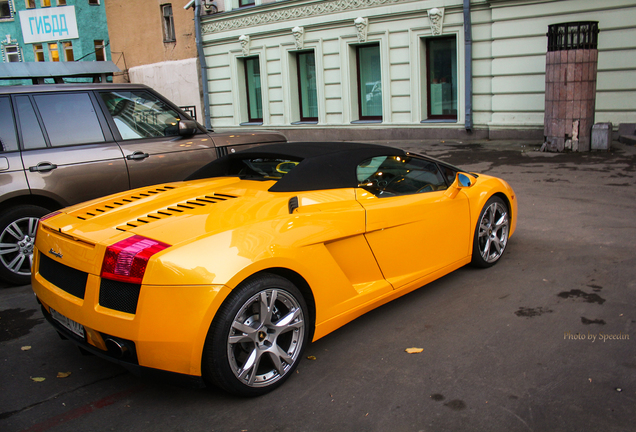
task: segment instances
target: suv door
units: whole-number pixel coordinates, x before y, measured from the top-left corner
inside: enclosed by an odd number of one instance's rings
[[[22,156],[28,182],[32,193],[46,196],[65,206],[128,189],[128,175],[121,151],[108,132],[101,127],[106,121],[96,108],[90,92],[56,92],[14,96],[15,105],[20,128],[23,153]]]
[[[121,90],[97,91],[98,97],[105,113],[110,113],[108,121],[114,136],[121,148],[126,159],[130,181],[130,189],[164,182],[179,181],[209,162],[215,159],[217,155],[214,143],[203,130],[192,136],[179,136],[179,120],[190,118],[155,93],[143,89],[137,90]]]

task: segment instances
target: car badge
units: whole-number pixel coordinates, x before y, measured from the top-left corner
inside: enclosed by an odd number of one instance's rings
[[[57,252],[51,248],[49,251],[49,253],[55,256],[60,259],[64,256],[62,255],[64,254]]]

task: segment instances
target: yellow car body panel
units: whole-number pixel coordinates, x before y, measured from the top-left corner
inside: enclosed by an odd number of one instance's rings
[[[98,349],[105,350],[104,334],[135,341],[139,366],[201,377],[201,360],[208,331],[217,311],[232,290],[251,276],[264,271],[291,271],[307,283],[315,313],[313,339],[318,339],[368,311],[461,267],[471,261],[474,234],[482,208],[493,195],[500,195],[508,205],[510,212],[509,236],[516,230],[517,200],[510,186],[502,180],[480,174],[470,187],[462,187],[456,182],[445,190],[400,196],[380,198],[362,188],[353,188],[292,192],[269,192],[275,181],[250,181],[232,177],[187,181],[134,190],[73,206],[50,218],[40,222],[34,255],[33,289],[46,310],[52,309],[86,328],[86,341]],[[150,258],[141,286],[135,314],[122,312],[100,306],[100,274],[107,247],[136,234],[171,245]],[[54,262],[87,273],[87,281],[83,300],[45,280],[38,269],[43,255]],[[298,200],[295,208],[290,207],[290,199]]]

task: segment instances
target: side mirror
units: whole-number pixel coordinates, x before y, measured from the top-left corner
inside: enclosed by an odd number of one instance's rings
[[[474,177],[470,176],[470,175],[465,173],[459,172],[457,175],[457,179],[458,187],[470,187],[474,182]]]
[[[447,197],[452,199],[456,197],[460,189],[464,188],[468,188],[472,186],[475,182],[476,178],[468,173],[458,172],[456,178],[452,185],[446,190],[445,194]]]
[[[198,126],[196,122],[191,120],[180,120],[178,124],[179,131],[179,135],[182,136],[191,136],[196,134],[198,130]]]

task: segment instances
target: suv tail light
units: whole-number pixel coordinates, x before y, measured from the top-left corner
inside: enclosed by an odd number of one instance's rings
[[[171,246],[170,245],[154,240],[137,235],[128,238],[108,247],[105,254],[101,272],[101,277],[113,280],[137,284],[141,284],[149,260],[151,256]]]

